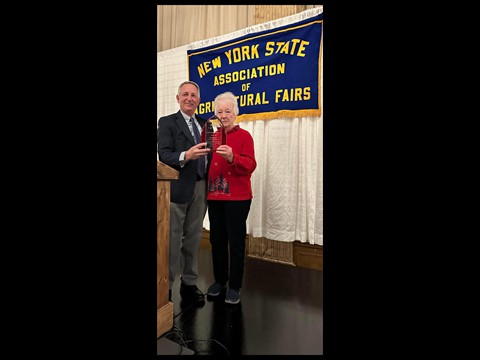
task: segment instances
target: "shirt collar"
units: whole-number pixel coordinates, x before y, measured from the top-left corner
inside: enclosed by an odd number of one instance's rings
[[[188,116],[188,115],[184,113],[180,110],[181,113],[187,123],[190,121],[190,116]],[[193,120],[196,120],[195,115],[195,113],[192,117],[195,119]]]

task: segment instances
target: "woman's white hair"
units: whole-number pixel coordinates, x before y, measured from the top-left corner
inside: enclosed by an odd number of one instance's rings
[[[217,113],[217,103],[220,101],[228,100],[229,101],[233,104],[233,110],[236,116],[239,114],[239,111],[237,98],[233,93],[228,91],[217,95],[214,101],[215,105],[215,116]]]

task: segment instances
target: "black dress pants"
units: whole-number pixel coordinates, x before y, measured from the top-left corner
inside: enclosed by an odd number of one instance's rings
[[[212,254],[213,270],[215,281],[224,284],[228,283],[229,287],[235,289],[240,289],[242,285],[244,269],[246,226],[246,222],[251,204],[251,200],[236,201],[208,200],[208,210],[210,226],[210,241],[212,249]]]

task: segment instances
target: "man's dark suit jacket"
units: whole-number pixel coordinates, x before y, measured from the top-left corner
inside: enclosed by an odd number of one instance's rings
[[[158,153],[160,161],[179,171],[179,179],[171,181],[170,201],[177,203],[186,203],[191,201],[194,191],[197,179],[197,160],[193,160],[187,161],[183,167],[180,167],[179,159],[181,151],[186,151],[191,147],[195,145],[194,139],[180,111],[177,113],[162,117],[158,121],[157,137],[158,145]],[[195,116],[202,128],[207,120],[199,117]],[[206,174],[208,174],[208,168],[210,163],[211,153],[208,156],[208,164]]]

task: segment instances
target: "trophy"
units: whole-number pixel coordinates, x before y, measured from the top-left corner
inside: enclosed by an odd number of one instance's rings
[[[226,132],[224,127],[222,123],[219,118],[215,114],[209,118],[203,127],[201,135],[201,142],[205,142],[207,143],[206,147],[211,149],[211,151],[216,151],[219,146],[226,144]],[[212,121],[217,120],[220,126],[215,126],[215,129]]]

